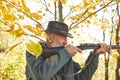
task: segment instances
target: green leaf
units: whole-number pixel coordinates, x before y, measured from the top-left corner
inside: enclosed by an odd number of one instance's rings
[[[17,12],[23,12],[21,8],[17,10],[19,11]]]
[[[113,10],[112,8],[112,12],[115,12],[114,8]]]
[[[33,53],[33,56],[34,54],[37,58],[40,54],[41,56],[42,50],[42,46],[38,43],[36,43],[30,40],[27,44],[26,42],[26,46],[28,50],[29,51]]]
[[[32,18],[32,15],[28,12],[26,12],[25,15],[30,18]]]
[[[102,11],[104,12],[107,12],[108,10],[106,8]]]
[[[84,7],[88,7],[91,3],[88,1],[84,0]]]
[[[90,20],[86,20],[88,21],[86,22],[90,24],[92,22]]]

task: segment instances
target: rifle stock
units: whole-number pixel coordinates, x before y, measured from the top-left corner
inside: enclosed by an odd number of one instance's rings
[[[58,51],[64,48],[65,47],[54,47],[50,48],[47,48],[43,49],[43,55],[46,57],[50,57],[50,56],[55,54],[59,52]],[[100,45],[98,44],[93,44],[88,43],[84,44],[80,44],[80,46],[76,46],[82,50],[91,49],[101,48],[100,47]],[[111,45],[111,48],[114,49],[120,49],[120,46],[115,45]]]

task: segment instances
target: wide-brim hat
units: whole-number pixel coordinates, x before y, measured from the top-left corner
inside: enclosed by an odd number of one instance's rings
[[[73,36],[69,33],[68,26],[68,25],[62,22],[58,21],[50,21],[48,24],[46,31],[47,32],[49,32],[53,33],[67,37],[73,38]]]

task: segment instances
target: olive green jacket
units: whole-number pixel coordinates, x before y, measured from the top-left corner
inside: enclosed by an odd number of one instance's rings
[[[26,63],[27,61],[26,70],[26,76],[27,80],[91,80],[92,77],[98,66],[98,56],[100,55],[95,55],[91,54],[89,55],[87,61],[86,59],[86,63],[87,63],[91,60],[91,62],[88,64],[87,65],[82,71],[76,74],[75,72],[80,71],[81,69],[78,63],[74,62],[67,51],[68,50],[63,49],[58,52],[58,54],[56,54],[48,58],[44,58],[44,56],[42,56],[42,55],[37,58],[27,51],[26,52]],[[92,60],[91,59],[92,58]]]

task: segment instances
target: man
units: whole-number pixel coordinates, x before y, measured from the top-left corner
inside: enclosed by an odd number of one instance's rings
[[[57,21],[50,21],[46,30],[46,31],[48,35],[47,42],[44,46],[43,44],[43,48],[57,47],[64,46],[65,48],[60,50],[55,54],[50,56],[46,56],[44,52],[36,59],[35,56],[30,53],[31,52],[26,51],[26,59],[27,63],[26,68],[26,74],[27,80],[91,80],[92,77],[96,70],[98,66],[98,60],[99,54],[100,54],[111,51],[110,50],[110,46],[106,44],[102,43],[100,43],[100,48],[98,49],[93,50],[88,57],[88,59],[86,61],[86,65],[84,69],[81,69],[79,65],[79,64],[73,61],[72,58],[77,52],[81,52],[81,49],[78,48],[73,46],[74,45],[68,45],[67,42],[67,37],[72,37],[72,35],[68,33],[68,26],[64,23]],[[80,71],[81,70],[81,72],[77,72]]]

